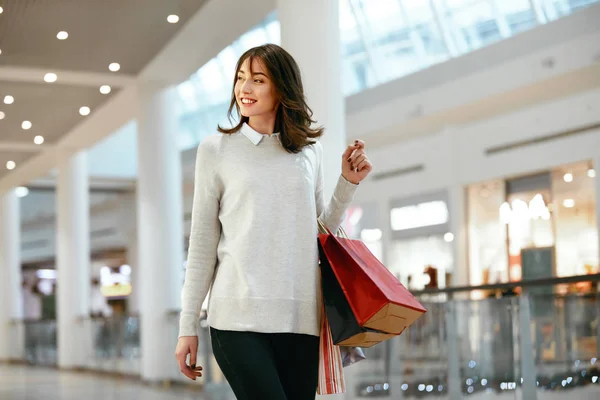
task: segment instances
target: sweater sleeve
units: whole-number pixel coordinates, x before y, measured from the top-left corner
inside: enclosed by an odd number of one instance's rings
[[[191,221],[191,229],[185,277],[181,295],[182,303],[179,328],[179,336],[197,336],[199,319],[202,305],[212,283],[217,259],[217,249],[221,233],[221,226],[219,220],[220,190],[216,169],[218,165],[215,148],[207,137],[199,146],[196,157],[194,192]]]
[[[317,179],[315,193],[315,197],[317,209],[317,215],[325,225],[334,233],[337,231],[344,219],[346,211],[352,200],[355,192],[358,185],[349,182],[340,174],[339,178],[332,196],[326,206],[323,191],[324,182],[323,161],[323,147],[318,141],[315,145],[318,166]]]

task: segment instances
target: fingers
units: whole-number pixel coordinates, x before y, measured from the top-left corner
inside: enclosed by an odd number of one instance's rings
[[[179,353],[177,353],[176,356],[180,369],[181,372],[187,377],[193,380],[195,380],[195,378],[191,369],[186,363],[186,358],[187,354]]]
[[[350,146],[348,146],[346,150],[344,152],[342,156],[342,159],[346,161],[351,161],[349,160],[353,152],[356,148],[356,146],[352,145]]]
[[[352,164],[353,168],[359,171],[361,170],[364,165],[368,162],[368,159],[366,155],[364,154],[363,154],[357,158]]]
[[[196,361],[196,351],[190,351],[193,349],[189,348],[187,350],[177,351],[176,354],[176,358],[178,362],[180,370],[185,376],[192,380],[196,380],[197,377],[202,376],[202,367],[195,365]],[[188,366],[186,362],[187,354],[190,354],[190,364],[193,366]],[[193,356],[193,362],[192,359],[192,354]]]
[[[353,155],[349,158],[352,170],[353,169],[355,169],[360,162],[364,159],[366,158],[366,153],[365,155],[364,150],[360,149],[362,150],[356,150]]]
[[[195,345],[191,345],[190,348],[190,363],[192,372],[196,378],[197,377],[202,376],[202,373],[199,371],[203,371],[201,366],[196,366],[197,360],[197,346]]]
[[[356,139],[353,144],[349,145],[345,151],[342,156],[344,160],[349,161],[350,158],[356,150],[360,150],[364,149],[365,145],[364,141],[360,140]]]
[[[196,366],[197,359],[197,346],[193,345],[191,345],[190,348],[190,364],[193,370]]]
[[[372,169],[372,165],[368,159],[368,158],[365,157],[361,162],[356,165],[356,169],[358,172],[365,171],[371,171]]]

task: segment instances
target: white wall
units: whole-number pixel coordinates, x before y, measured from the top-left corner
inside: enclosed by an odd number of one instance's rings
[[[566,98],[464,126],[457,126],[440,133],[403,142],[390,146],[369,151],[369,156],[374,165],[376,173],[423,164],[424,171],[379,181],[368,180],[362,184],[354,199],[360,203],[383,197],[400,198],[437,190],[442,190],[453,183],[465,185],[475,182],[521,175],[547,169],[565,164],[594,158],[600,151],[600,130],[593,131],[492,155],[486,155],[486,149],[574,129],[595,122],[600,122],[600,90],[594,90]]]

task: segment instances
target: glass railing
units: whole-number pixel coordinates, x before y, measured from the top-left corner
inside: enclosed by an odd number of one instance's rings
[[[86,347],[86,367],[92,369],[125,374],[140,375],[140,359],[141,355],[140,348],[140,321],[138,316],[114,316],[107,318],[93,318],[89,320],[89,327],[85,329],[88,333],[84,336],[89,339],[90,345]]]
[[[600,341],[600,294],[598,290],[599,275],[588,276],[498,285],[488,285],[475,288],[452,288],[437,291],[431,290],[417,293],[428,313],[403,335],[399,337],[389,365],[396,365],[395,370],[390,368],[374,382],[368,382],[361,378],[361,385],[365,397],[376,392],[375,386],[388,376],[394,376],[394,381],[388,382],[389,396],[394,397],[401,391],[404,398],[430,398],[444,396],[453,400],[471,396],[490,398],[500,395],[504,398],[564,398],[564,391],[573,390],[582,398],[600,396],[600,352],[598,348]],[[577,283],[590,286],[585,294],[560,294],[563,285]],[[361,368],[369,368],[366,362],[357,366],[356,376],[365,376]]]
[[[24,359],[31,364],[52,366],[57,364],[58,357],[57,350],[57,332],[55,320],[27,320],[23,321],[15,321],[14,326],[22,325],[24,334],[25,347]]]
[[[550,279],[541,281],[424,291],[414,293],[428,311],[401,336],[365,350],[367,359],[345,369],[347,393],[336,398],[352,399],[375,398],[424,398],[461,399],[465,398],[538,399],[561,399],[572,394],[578,399],[600,399],[600,296],[599,290],[600,274],[581,277]],[[139,375],[140,346],[138,317],[90,319],[83,325],[90,339],[88,369]],[[56,325],[53,321],[25,322],[26,360],[36,364],[56,364]],[[204,386],[204,390],[221,399],[235,399],[213,357],[206,320],[203,315],[199,325],[199,345],[197,361],[204,369],[204,375],[196,383]],[[169,340],[176,344],[178,331],[178,312],[172,311],[166,317],[172,329]],[[565,285],[578,285],[584,294],[563,294]],[[190,383],[181,373],[176,381]]]
[[[88,369],[116,373],[139,375],[140,345],[140,334],[139,316],[118,316],[107,318],[78,318],[73,327],[78,330],[78,342],[73,344],[73,348],[83,352],[84,363],[83,367]],[[19,357],[30,364],[54,366],[58,365],[57,332],[57,320],[26,320],[24,321],[14,321],[12,325],[15,332],[13,342],[18,342],[19,335],[24,338],[24,353]]]

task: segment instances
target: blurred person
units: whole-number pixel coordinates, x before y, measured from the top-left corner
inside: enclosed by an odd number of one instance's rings
[[[40,291],[37,288],[37,282],[35,282],[31,285],[25,280],[23,280],[22,285],[23,307],[23,315],[24,319],[29,320],[37,320],[41,318],[42,312],[42,300]]]
[[[30,285],[27,280],[23,280],[22,285],[23,309],[23,318],[28,321],[39,320],[42,315],[42,294],[37,287],[38,282],[37,279]],[[38,348],[38,339],[35,334],[35,330],[31,329],[31,325],[25,324],[25,342],[26,358],[29,360],[34,360],[37,354]]]
[[[342,154],[342,171],[330,202],[326,204],[323,193],[323,147],[317,140],[325,132],[322,127],[312,128],[312,112],[305,100],[299,67],[289,53],[277,45],[269,44],[249,49],[237,62],[229,114],[231,120],[234,107],[240,120],[232,129],[218,127],[219,133],[202,140],[197,151],[191,234],[182,301],[178,341],[175,354],[183,374],[194,380],[202,373],[196,363],[198,322],[202,303],[210,288],[207,319],[215,358],[238,399],[301,400],[314,399],[318,381],[320,301],[317,232],[317,216],[334,233],[340,226],[357,186],[373,169],[365,151],[364,141],[356,140]]]
[[[97,329],[96,338],[96,351],[103,356],[109,356],[111,349],[111,340],[112,330],[114,330],[114,325],[111,320],[106,319],[112,316],[112,310],[108,303],[106,298],[102,292],[100,279],[94,277],[91,282],[91,288],[90,293],[91,297],[90,302],[90,315],[94,320],[94,325]]]
[[[90,313],[92,317],[109,317],[113,315],[113,311],[108,302],[101,289],[101,281],[97,278],[93,278],[90,292],[91,296],[90,309]]]
[[[52,288],[50,293],[42,298],[42,303],[41,318],[44,320],[56,320],[57,316],[56,310],[57,306],[57,294],[58,286],[56,282],[52,282]]]

